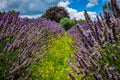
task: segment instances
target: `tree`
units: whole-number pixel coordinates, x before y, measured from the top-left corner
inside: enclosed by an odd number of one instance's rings
[[[69,18],[69,14],[65,8],[64,7],[54,6],[55,7],[51,7],[48,9],[46,11],[42,17],[43,18],[47,18],[53,20],[57,22],[60,22],[61,19],[66,17]]]
[[[13,10],[12,10],[10,11],[11,15],[13,15],[20,12]]]

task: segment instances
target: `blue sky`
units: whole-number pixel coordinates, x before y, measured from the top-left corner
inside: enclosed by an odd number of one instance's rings
[[[102,11],[102,8],[103,4],[107,1],[97,0],[77,0],[79,1],[75,0],[73,1],[75,2],[70,2],[72,3],[68,6],[78,10],[79,11],[83,11],[85,9],[89,11],[97,12],[98,13]]]
[[[41,15],[45,12],[45,10],[52,6],[62,6],[66,8],[64,9],[67,9],[70,14],[71,19],[75,18],[78,19],[84,19],[83,15],[83,11],[86,9],[91,17],[91,18],[95,18],[95,14],[96,15],[100,12],[102,12],[102,7],[104,3],[108,1],[109,0],[0,0],[0,11],[16,10],[19,11],[21,16],[24,17],[37,17]]]

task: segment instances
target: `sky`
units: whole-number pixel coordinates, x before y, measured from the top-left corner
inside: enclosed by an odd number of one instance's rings
[[[49,7],[56,6],[61,6],[65,8],[69,13],[70,14],[70,18],[72,19],[76,18],[77,20],[80,19],[84,19],[84,17],[83,13],[85,9],[89,12],[88,13],[92,19],[95,19],[96,15],[100,13],[101,11],[102,13],[102,6],[109,0],[0,0],[0,11],[4,11],[15,10],[20,12],[20,16],[24,17],[35,18],[40,17]]]

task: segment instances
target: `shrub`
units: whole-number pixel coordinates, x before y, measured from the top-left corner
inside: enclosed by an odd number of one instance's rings
[[[86,21],[84,20],[80,19],[76,21],[79,23],[82,23]]]
[[[40,60],[46,53],[49,46],[48,45],[49,41],[51,41],[51,37],[50,39],[51,34],[53,35],[56,33],[63,33],[64,31],[64,30],[59,24],[49,20],[45,19],[38,19],[20,18],[18,13],[11,14],[11,12],[3,12],[1,16],[0,14],[0,80],[28,80],[33,76],[40,76],[41,71],[40,70],[36,70],[39,72],[35,72],[34,68],[32,67],[34,66],[41,67],[37,65]],[[40,73],[38,74],[34,74],[36,73]],[[36,79],[36,78],[37,77],[33,78]]]
[[[104,17],[100,16],[102,18],[100,19],[97,15],[97,21],[92,21],[86,10],[85,9],[84,16],[85,14],[86,23],[83,25],[78,24],[69,31],[71,35],[72,33],[76,42],[76,47],[75,58],[76,60],[73,65],[74,66],[73,71],[77,74],[79,75],[82,74],[82,80],[120,80],[120,44],[120,26],[119,28],[120,23],[120,19],[115,17],[117,15],[118,17],[119,13],[116,9],[116,14],[110,14],[109,12],[105,11]],[[111,3],[113,3],[112,1],[116,1],[115,0],[111,0],[111,1]],[[116,6],[112,7],[115,8],[115,7]],[[73,74],[72,76],[74,76]]]
[[[65,18],[61,19],[60,23],[64,28],[66,30],[70,29],[72,26],[76,24],[75,21],[68,18]]]
[[[41,18],[45,18],[45,14],[44,12],[41,16]]]

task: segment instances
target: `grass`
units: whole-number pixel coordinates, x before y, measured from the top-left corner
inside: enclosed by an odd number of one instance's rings
[[[74,51],[73,47],[72,49],[68,43],[72,44],[73,42],[72,38],[68,37],[66,33],[65,34],[57,36],[57,38],[53,39],[49,45],[51,45],[51,48],[48,49],[48,53],[41,59],[43,60],[40,60],[40,62],[33,66],[32,67],[31,69],[34,70],[35,73],[34,73],[32,78],[30,79],[34,80],[32,79],[37,80],[71,80],[67,73],[69,72],[67,71],[71,71],[72,73],[72,71],[67,62],[66,63],[66,58],[70,58],[68,59],[72,60],[75,49]],[[42,70],[43,72],[43,74],[39,77],[36,78],[36,76],[34,76],[40,73],[41,73]]]

